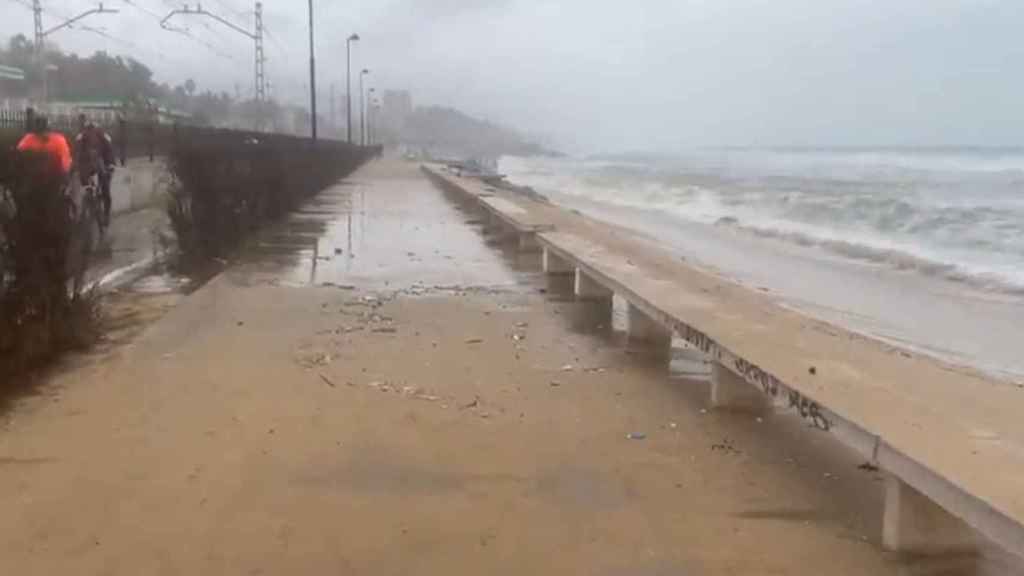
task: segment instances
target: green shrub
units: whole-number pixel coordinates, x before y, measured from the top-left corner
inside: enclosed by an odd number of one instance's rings
[[[79,292],[90,253],[75,241],[76,223],[64,193],[64,179],[48,170],[45,158],[24,155],[5,148],[0,150],[0,383],[6,383],[15,375],[38,366],[61,352],[86,345],[94,340],[97,334],[97,303],[92,294]]]
[[[197,265],[208,259],[226,256],[235,250],[248,233],[267,221],[278,218],[295,209],[301,202],[348,175],[376,151],[331,141],[316,142],[288,136],[215,131],[192,131],[187,136],[183,134],[168,158],[174,181],[167,213],[186,264]]]

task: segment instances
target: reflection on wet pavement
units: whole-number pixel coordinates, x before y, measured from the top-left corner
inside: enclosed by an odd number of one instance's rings
[[[490,248],[479,242],[473,225],[465,225],[468,216],[443,200],[441,192],[423,178],[376,179],[372,188],[357,180],[338,184],[319,195],[286,221],[271,227],[249,243],[243,262],[247,264],[234,274],[249,282],[271,281],[287,285],[324,284],[347,285],[354,284],[371,289],[377,288],[400,289],[416,286],[511,286],[517,282],[513,265],[495,258]]]

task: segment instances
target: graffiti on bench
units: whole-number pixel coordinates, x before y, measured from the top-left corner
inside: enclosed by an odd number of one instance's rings
[[[834,426],[825,411],[815,402],[788,388],[773,375],[741,357],[735,356],[733,363],[734,370],[748,382],[761,388],[765,394],[774,399],[786,394],[789,408],[795,409],[800,416],[809,421],[814,427],[828,432]],[[705,334],[685,324],[679,324],[677,331],[683,339],[715,361],[723,361],[723,356],[734,356],[730,353],[723,351],[716,342]]]
[[[802,418],[809,420],[815,427],[828,432],[832,427],[831,421],[823,414],[821,409],[817,403],[808,399],[797,392],[791,390],[788,394],[789,406],[796,409]]]
[[[711,338],[687,325],[681,325],[676,330],[684,340],[708,356],[717,359],[720,355],[717,344]]]
[[[742,358],[736,357],[734,364],[737,372],[748,381],[756,385],[760,386],[765,393],[773,398],[778,397],[782,385],[777,378],[761,369],[757,365],[753,364]]]

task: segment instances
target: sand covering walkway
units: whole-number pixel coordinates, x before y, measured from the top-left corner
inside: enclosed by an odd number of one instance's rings
[[[520,270],[518,260],[484,244],[470,215],[459,212],[410,165],[386,161],[365,168],[301,218],[322,222],[311,229],[341,239],[348,214],[358,210],[364,241],[340,242],[306,286],[310,255],[279,238],[184,301],[133,343],[50,381],[45,394],[12,410],[0,435],[0,542],[5,566],[19,574],[897,574],[909,564],[879,552],[880,482],[826,436],[793,419],[703,411],[703,383],[678,380],[589,321],[586,305],[553,297],[541,275]]]

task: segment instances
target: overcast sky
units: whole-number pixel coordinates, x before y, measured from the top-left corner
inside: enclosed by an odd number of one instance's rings
[[[374,87],[411,89],[417,103],[449,105],[547,137],[569,150],[670,149],[696,145],[875,144],[960,144],[1003,145],[1024,143],[1024,1],[1018,0],[444,0],[317,0],[317,53],[324,110],[332,82],[343,92],[345,36],[356,30],[363,38],[355,53],[354,69],[371,68]],[[66,49],[89,52],[99,49],[134,56],[152,66],[160,80],[178,83],[191,76],[203,87],[252,93],[252,42],[213,23],[182,19],[196,39],[160,30],[155,16],[183,3],[175,0],[105,0],[122,13],[88,20],[119,40],[75,30],[57,33],[51,38]],[[268,40],[268,72],[276,94],[293,102],[306,101],[308,61],[305,0],[264,0]],[[16,0],[1,0],[0,34],[32,31],[31,12]],[[205,0],[204,7],[251,27],[253,7],[242,0]],[[83,0],[44,0],[47,25],[94,4]]]

